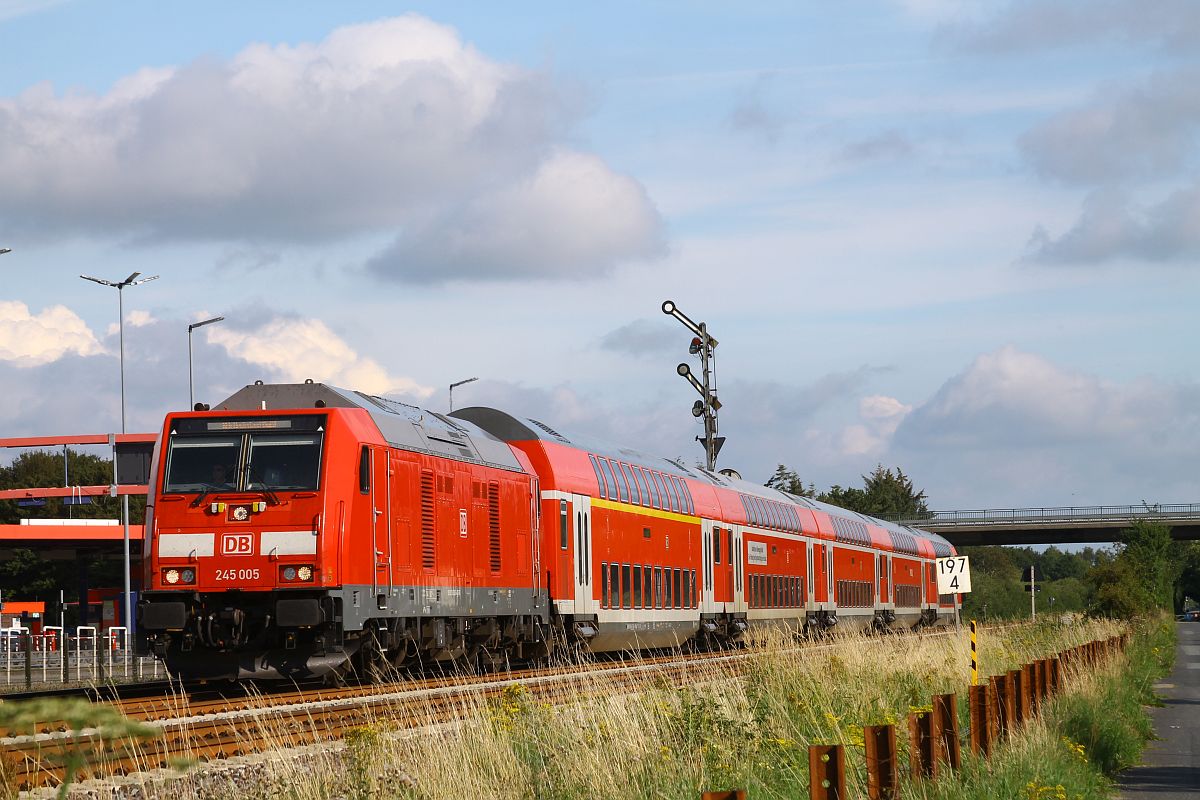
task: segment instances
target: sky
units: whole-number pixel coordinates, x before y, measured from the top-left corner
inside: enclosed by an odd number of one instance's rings
[[[668,298],[715,336],[723,466],[762,482],[782,463],[818,487],[855,485],[878,464],[903,469],[938,509],[1200,501],[1200,362],[1195,354],[1200,220],[1200,5],[1190,0],[883,0],[860,3],[328,3],[104,3],[92,0],[0,0],[0,249],[0,402],[0,437],[107,432],[120,429],[118,293],[78,277],[160,276],[124,292],[128,430],[156,431],[165,412],[188,408],[188,323],[217,315],[226,320],[193,332],[196,398],[213,404],[250,382],[324,381],[445,411],[451,382],[478,377],[455,391],[455,405],[487,405],[653,454],[701,461],[693,391],[676,373],[692,334],[659,310]]]

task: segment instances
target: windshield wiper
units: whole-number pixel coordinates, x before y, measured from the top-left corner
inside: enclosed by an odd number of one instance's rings
[[[248,470],[250,478],[255,479],[261,488],[257,490],[251,489],[249,485],[247,487],[248,491],[260,491],[264,496],[269,504],[274,505],[279,505],[282,503],[263,478],[261,474],[253,467],[249,467]]]

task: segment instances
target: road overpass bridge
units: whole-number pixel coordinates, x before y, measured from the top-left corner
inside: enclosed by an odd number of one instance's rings
[[[1180,540],[1200,540],[1200,504],[1140,504],[1125,506],[1097,506],[931,511],[919,518],[899,519],[899,523],[940,534],[956,546],[991,544],[1017,544],[1032,545],[1071,544],[1118,541],[1120,533],[1138,520],[1162,523],[1170,527],[1173,538]]]

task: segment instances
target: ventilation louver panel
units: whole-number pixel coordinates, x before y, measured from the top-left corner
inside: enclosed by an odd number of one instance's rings
[[[435,513],[434,490],[434,473],[430,470],[423,470],[421,474],[421,497],[420,501],[421,511],[421,559],[423,569],[430,570],[435,569]]]
[[[501,554],[500,500],[499,483],[494,481],[487,484],[489,524],[489,554],[490,568],[493,573],[499,573],[502,567]]]

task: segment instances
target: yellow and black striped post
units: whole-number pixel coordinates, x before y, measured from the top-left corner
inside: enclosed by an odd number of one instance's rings
[[[978,665],[977,642],[977,624],[975,620],[971,620],[970,625],[970,648],[971,670],[971,681],[972,685],[978,685]]]

